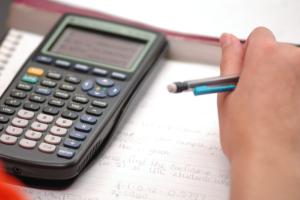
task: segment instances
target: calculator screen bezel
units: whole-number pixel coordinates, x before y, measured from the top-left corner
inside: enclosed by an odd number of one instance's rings
[[[82,17],[78,16],[66,16],[64,19],[51,35],[43,46],[41,51],[44,55],[53,56],[59,58],[66,59],[77,63],[81,63],[91,65],[98,67],[112,69],[126,72],[131,73],[135,71],[139,66],[143,59],[151,48],[156,39],[157,35],[153,33],[148,31],[126,26],[125,25],[112,23],[108,21],[100,21],[95,19]],[[130,40],[135,40],[145,42],[145,46],[144,47],[136,58],[135,58],[130,67],[126,68],[112,65],[74,57],[55,53],[50,51],[52,47],[67,27],[74,27],[79,29],[88,30],[95,32],[110,34],[117,38],[127,38]]]

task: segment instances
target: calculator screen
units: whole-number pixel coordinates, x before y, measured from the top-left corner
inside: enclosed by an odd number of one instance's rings
[[[70,26],[66,28],[60,36],[52,46],[50,52],[71,57],[76,58],[87,61],[92,61],[100,64],[104,64],[115,67],[123,69],[131,69],[135,60],[136,60],[142,51],[145,47],[147,41],[138,40],[109,33],[93,31],[86,29],[82,29]]]

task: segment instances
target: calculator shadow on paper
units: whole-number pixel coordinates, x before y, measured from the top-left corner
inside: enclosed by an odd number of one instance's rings
[[[161,70],[164,65],[165,61],[165,57],[161,58],[153,69],[151,69],[150,76],[145,76],[143,81],[140,87],[136,90],[132,96],[134,98],[130,98],[126,103],[125,109],[121,113],[117,118],[115,125],[111,129],[110,133],[103,142],[92,158],[86,166],[77,177],[67,180],[60,181],[46,180],[29,178],[19,177],[20,179],[26,186],[35,188],[55,190],[60,190],[65,189],[69,187],[81,177],[79,176],[84,176],[87,171],[103,156],[110,147],[120,132],[116,129],[121,129],[125,124],[125,120],[121,120],[130,117],[134,113],[137,106],[140,101],[144,95],[143,91],[147,91],[152,84],[155,80],[158,74]]]

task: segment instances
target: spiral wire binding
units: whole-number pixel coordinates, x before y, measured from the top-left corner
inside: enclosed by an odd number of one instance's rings
[[[5,67],[9,62],[9,61],[17,47],[22,37],[22,35],[13,31],[9,31],[7,35],[3,41],[0,47],[0,76],[2,75],[2,71],[6,68]]]

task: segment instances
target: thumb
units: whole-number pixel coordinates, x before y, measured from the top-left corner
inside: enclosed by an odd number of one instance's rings
[[[222,50],[222,55],[220,69],[221,76],[228,75],[239,75],[241,71],[244,53],[243,45],[241,43],[238,38],[237,38],[231,34],[226,33],[221,36],[220,41],[221,46]],[[222,104],[226,97],[229,93],[222,93],[218,94],[218,105]]]

